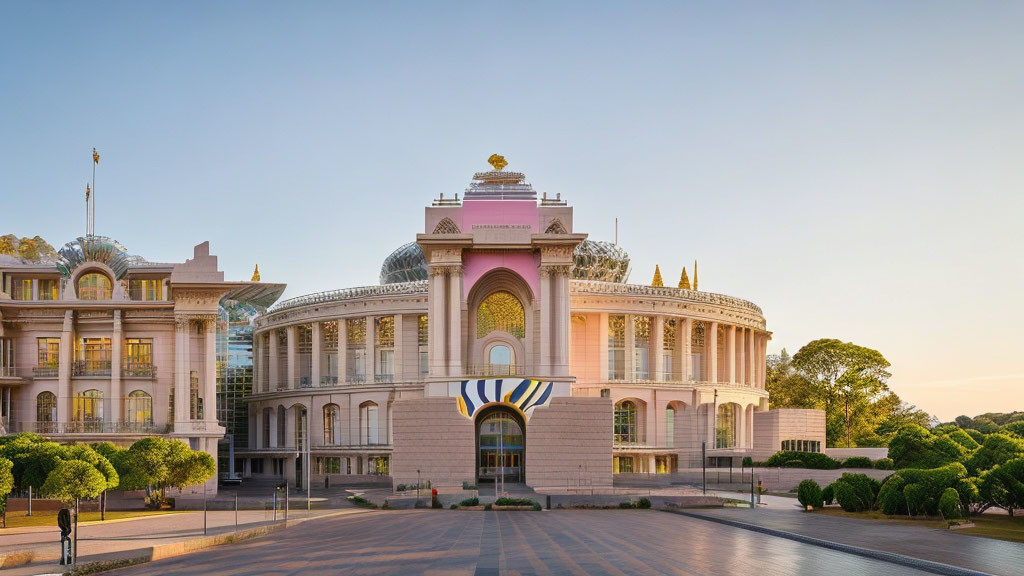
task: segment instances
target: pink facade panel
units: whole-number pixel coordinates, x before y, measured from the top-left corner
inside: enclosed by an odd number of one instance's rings
[[[462,208],[462,231],[466,233],[472,232],[472,225],[530,225],[532,233],[538,233],[538,207],[536,201],[532,200],[464,200]]]
[[[539,297],[539,264],[536,256],[528,252],[487,252],[481,253],[471,252],[464,255],[463,268],[463,279],[464,297],[468,297],[470,291],[477,281],[491,270],[502,268],[508,269],[522,277],[531,289],[534,298]]]

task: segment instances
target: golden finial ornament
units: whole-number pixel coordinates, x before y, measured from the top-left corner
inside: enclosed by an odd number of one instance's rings
[[[256,282],[260,281],[260,275],[259,271],[258,264],[256,264],[251,280],[251,281]]]
[[[86,193],[86,195],[85,196],[87,202],[90,198],[91,193],[91,189],[88,183],[87,182]]]
[[[687,272],[684,265],[678,285],[678,288],[683,289],[690,290],[691,288],[690,283]]]
[[[488,159],[488,161],[492,166],[495,170],[500,171],[504,169],[508,164],[504,157],[498,154],[492,154]]]
[[[92,155],[93,161],[94,159],[94,164],[98,164],[100,157],[98,153],[95,148],[93,148]]]
[[[664,287],[663,279],[660,272],[660,268],[657,264],[655,270],[654,275],[651,286],[654,287]]]
[[[694,291],[698,290],[698,276],[697,265],[697,261],[695,258],[694,268],[693,289]]]

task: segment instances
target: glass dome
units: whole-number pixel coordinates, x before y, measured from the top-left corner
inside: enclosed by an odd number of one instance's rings
[[[428,279],[427,263],[423,251],[416,242],[410,242],[398,248],[385,259],[380,272],[380,284],[389,284],[424,280]]]
[[[572,273],[573,279],[623,283],[628,278],[630,261],[628,253],[621,247],[611,242],[597,241],[588,239],[579,244],[574,251],[574,267]]]
[[[117,241],[107,237],[90,235],[71,241],[59,250],[56,265],[61,274],[66,277],[70,276],[79,265],[89,261],[99,262],[108,265],[115,274],[115,280],[123,277],[130,266],[145,262],[143,258],[129,254],[126,248]]]

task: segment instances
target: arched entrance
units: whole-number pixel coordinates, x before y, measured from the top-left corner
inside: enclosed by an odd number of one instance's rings
[[[525,478],[525,424],[520,414],[513,409],[503,405],[494,405],[481,410],[477,418],[476,434],[477,454],[477,482],[491,482],[499,480],[506,482],[523,482]]]

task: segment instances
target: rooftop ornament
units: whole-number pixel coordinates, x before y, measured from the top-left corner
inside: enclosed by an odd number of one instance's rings
[[[428,279],[427,263],[421,247],[415,242],[410,242],[398,248],[387,257],[383,263],[380,273],[380,284],[385,285],[405,282],[424,281]]]
[[[115,280],[122,279],[130,267],[145,263],[142,257],[128,254],[127,249],[117,241],[104,236],[86,235],[66,244],[59,250],[56,265],[59,272],[66,277],[70,277],[77,268],[87,262],[98,262],[106,265],[114,272]]]
[[[572,272],[572,278],[579,280],[588,280],[618,283],[624,283],[628,277],[629,273],[630,258],[626,251],[614,243],[586,239],[574,249],[574,266]]]

